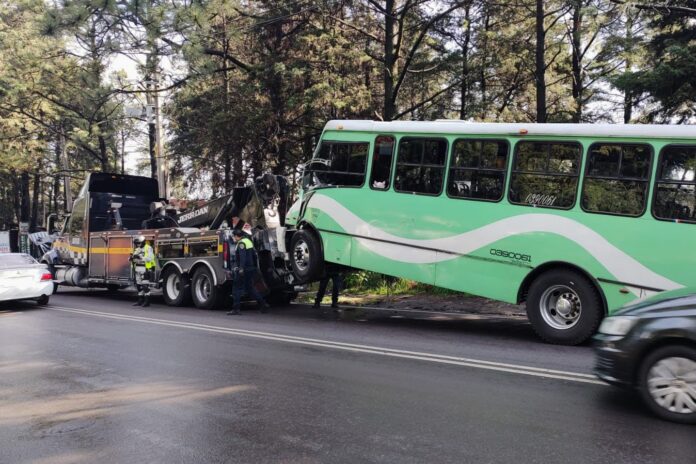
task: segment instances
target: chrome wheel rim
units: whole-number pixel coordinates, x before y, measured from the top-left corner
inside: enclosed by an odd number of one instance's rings
[[[166,286],[167,294],[169,295],[170,299],[175,300],[179,295],[181,290],[180,285],[181,287],[181,279],[179,274],[175,272],[169,275],[167,281]]]
[[[210,279],[205,273],[198,278],[195,288],[195,291],[198,301],[203,302],[207,301],[210,297],[212,287]]]
[[[541,298],[541,305],[540,310],[545,323],[555,329],[562,330],[566,330],[575,326],[580,319],[582,308],[581,301],[577,293],[569,287],[564,285],[556,285],[547,289],[543,294]]]
[[[304,240],[299,240],[296,244],[294,250],[294,262],[298,270],[305,271],[309,266],[310,255],[309,248],[307,244]]]
[[[696,361],[682,357],[669,357],[660,360],[650,368],[647,378],[647,388],[653,400],[661,407],[671,412],[681,414],[696,414]]]

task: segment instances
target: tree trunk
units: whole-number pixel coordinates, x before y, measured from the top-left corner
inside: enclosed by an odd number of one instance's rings
[[[397,57],[395,54],[395,45],[396,37],[395,33],[396,17],[396,0],[387,0],[385,8],[385,30],[384,53],[385,66],[383,79],[384,85],[384,99],[383,120],[388,121],[393,119],[396,113],[395,97],[394,92],[395,79],[397,72]]]
[[[53,187],[51,212],[58,213],[58,199],[60,195],[60,188],[61,176],[56,174],[53,179]],[[57,170],[60,170],[61,165],[61,159],[62,147],[59,139],[57,139],[55,147],[55,155],[54,162]]]
[[[626,20],[626,50],[624,51],[625,55],[625,73],[630,73],[632,66],[633,40],[633,18],[629,13]],[[629,124],[632,119],[633,107],[634,105],[633,96],[630,90],[624,90],[624,103],[623,120],[625,124]]]
[[[544,24],[545,16],[544,4],[543,0],[536,0],[536,27],[535,66],[536,94],[536,122],[541,123],[547,122],[546,93],[546,89],[545,74],[546,70],[545,55],[545,37],[546,33]]]
[[[582,1],[578,0],[573,3],[573,11],[571,36],[572,46],[572,95],[575,106],[572,116],[573,123],[580,123],[582,119],[583,109],[583,85],[581,47],[582,19]]]
[[[39,216],[40,190],[41,178],[39,170],[42,168],[39,164],[39,169],[34,173],[33,186],[31,205],[30,228],[29,227],[30,232],[35,232],[39,223]]]
[[[461,94],[460,119],[463,120],[467,118],[469,93],[469,47],[471,36],[471,28],[470,13],[471,5],[468,4],[465,11],[466,29],[464,38],[464,42],[462,46],[462,73]]]
[[[100,156],[101,172],[109,172],[108,155],[107,146],[105,138],[103,135],[99,135],[98,138]]]
[[[30,196],[29,189],[30,177],[28,171],[22,171],[20,178],[20,212],[19,216],[20,222],[29,222],[30,216]]]
[[[14,186],[13,193],[13,214],[14,212],[13,220],[19,222],[21,219],[22,212],[21,214],[21,183],[19,178],[15,175],[12,175],[12,181]],[[13,172],[12,174],[17,174]]]
[[[480,72],[481,109],[481,119],[485,120],[487,115],[486,111],[487,105],[487,87],[486,70],[488,51],[488,33],[490,30],[490,20],[491,16],[488,10],[485,12],[484,31],[484,37],[482,43],[482,60]]]

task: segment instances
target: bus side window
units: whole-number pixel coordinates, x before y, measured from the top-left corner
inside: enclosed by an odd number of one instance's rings
[[[450,166],[447,194],[451,197],[491,201],[498,201],[502,199],[505,180],[505,172],[507,167],[508,145],[506,141],[481,139],[457,139],[454,144]]]
[[[511,203],[537,207],[569,209],[574,205],[577,191],[579,172],[582,154],[582,148],[580,144],[571,142],[522,141],[517,143],[515,153],[508,197]]]
[[[655,218],[665,220],[675,220],[687,222],[696,222],[696,146],[670,145],[663,149],[660,154],[658,171],[652,209]]]
[[[648,186],[651,169],[652,151],[650,145],[640,144],[594,143],[589,150],[581,203],[582,209],[590,213],[612,214],[637,217],[643,214],[647,201]]]
[[[399,145],[394,186],[396,191],[404,193],[411,193],[431,195],[439,195],[442,191],[448,143],[446,139],[434,138],[403,137],[400,141]]]
[[[390,180],[395,140],[393,136],[387,136],[381,135],[376,137],[374,147],[372,166],[370,180],[370,188],[377,190],[388,190],[390,186]]]

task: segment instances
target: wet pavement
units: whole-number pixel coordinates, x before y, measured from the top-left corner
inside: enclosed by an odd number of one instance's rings
[[[193,463],[438,462],[689,463],[696,454],[695,428],[663,422],[650,415],[634,394],[601,385],[591,377],[592,353],[590,347],[556,347],[540,343],[524,320],[509,318],[364,310],[318,311],[297,304],[262,315],[251,306],[241,317],[226,317],[224,312],[168,307],[158,303],[144,311],[130,306],[132,295],[83,292],[60,292],[45,309],[29,303],[0,304],[0,463]]]

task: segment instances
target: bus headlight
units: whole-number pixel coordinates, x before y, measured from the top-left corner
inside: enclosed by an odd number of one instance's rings
[[[628,316],[614,316],[605,318],[601,324],[599,330],[600,333],[608,335],[623,336],[629,332],[637,322],[637,318]]]

